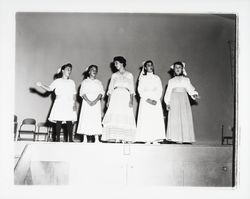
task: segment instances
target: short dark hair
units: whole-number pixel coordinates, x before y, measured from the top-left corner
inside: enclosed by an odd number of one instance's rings
[[[182,62],[181,61],[177,61],[176,63],[175,61],[173,65],[175,66],[176,65],[181,65],[183,69],[183,67],[184,67]]]
[[[66,67],[70,67],[72,70],[72,64],[70,63],[68,63],[66,64],[61,67],[61,71],[65,69]]]
[[[173,70],[174,71],[173,74],[175,77],[176,75],[174,70],[175,66],[176,65],[181,65],[182,67],[182,71],[180,75],[180,76],[184,76],[183,72],[183,68],[184,66],[182,62],[180,61],[176,61],[178,62],[174,62],[173,67],[174,65]]]
[[[113,62],[117,61],[123,64],[124,68],[126,65],[126,59],[122,56],[117,56],[113,58]]]

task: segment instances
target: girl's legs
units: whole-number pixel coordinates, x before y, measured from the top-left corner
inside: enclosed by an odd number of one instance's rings
[[[99,135],[95,135],[95,143],[100,143],[99,139]]]
[[[154,141],[153,144],[161,144],[157,141]]]
[[[62,121],[56,121],[56,136],[52,136],[56,139],[53,141],[60,142],[60,134],[62,125]]]
[[[87,137],[87,135],[83,134],[83,143],[87,143],[88,142]]]
[[[72,121],[66,121],[67,129],[67,136],[66,141],[73,142],[73,125]]]

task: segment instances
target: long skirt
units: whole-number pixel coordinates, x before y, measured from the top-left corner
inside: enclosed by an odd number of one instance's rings
[[[141,98],[139,109],[137,124],[136,137],[136,141],[149,142],[158,141],[162,140],[166,138],[165,133],[165,127],[163,114],[162,107],[160,100],[158,100],[156,105],[152,105],[147,102],[146,103],[146,99]]]
[[[129,107],[130,95],[130,93],[125,89],[116,88],[111,95],[111,96],[108,109],[104,117],[102,122],[103,124],[103,131],[102,140],[107,141],[117,140],[128,141],[134,141],[136,128],[135,119],[133,109],[133,107]]]
[[[94,106],[90,106],[84,99],[82,103],[81,111],[78,124],[77,133],[77,134],[94,135],[101,135],[102,133],[101,114],[101,105],[99,100]]]
[[[171,95],[170,104],[170,109],[168,115],[167,136],[167,140],[181,143],[186,142],[190,143],[195,142],[195,138],[193,124],[192,112],[189,100],[186,91],[176,92],[173,91]]]

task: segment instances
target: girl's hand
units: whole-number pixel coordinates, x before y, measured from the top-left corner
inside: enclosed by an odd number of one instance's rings
[[[36,86],[41,87],[42,85],[42,83],[40,82],[36,82]]]
[[[157,101],[155,100],[151,100],[152,103],[150,104],[155,105],[157,104]]]
[[[73,111],[77,111],[77,107],[75,102],[73,106]]]
[[[96,100],[91,102],[91,106],[93,106],[98,102]]]
[[[93,106],[93,102],[89,100],[86,102],[91,106]]]
[[[191,96],[196,100],[201,98],[200,97],[198,94],[197,94],[195,94]]]
[[[156,105],[157,103],[157,101],[153,100],[152,100],[148,98],[146,101],[147,102],[152,105]]]
[[[129,102],[129,107],[132,108],[133,106],[133,101],[131,99]]]
[[[166,105],[167,112],[168,111],[170,110],[170,105]]]

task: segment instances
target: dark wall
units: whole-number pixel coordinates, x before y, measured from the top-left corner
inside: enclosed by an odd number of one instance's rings
[[[46,84],[50,84],[53,80],[53,76],[61,65],[70,62],[73,66],[71,77],[78,87],[82,80],[82,71],[91,64],[99,65],[99,72],[98,77],[106,88],[111,73],[110,63],[115,55],[123,55],[127,60],[127,70],[133,73],[136,82],[139,72],[139,67],[144,60],[150,59],[154,61],[156,74],[159,75],[165,88],[170,77],[168,73],[169,67],[175,61],[182,60],[187,63],[187,73],[202,98],[197,105],[192,106],[197,143],[219,143],[222,123],[227,131],[233,124],[233,97],[232,68],[230,62],[230,54],[228,40],[235,40],[235,23],[233,19],[208,14],[204,15],[192,14],[188,15],[174,14],[143,14],[85,13],[16,13],[16,51],[15,92],[15,111],[19,121],[26,117],[33,117],[40,121],[45,121],[52,103],[51,96],[42,94],[33,89],[36,81],[41,81]],[[137,102],[133,107],[136,114]],[[40,88],[38,91],[44,92]]]

